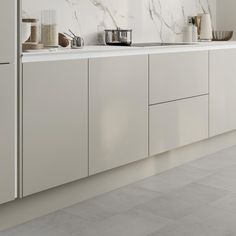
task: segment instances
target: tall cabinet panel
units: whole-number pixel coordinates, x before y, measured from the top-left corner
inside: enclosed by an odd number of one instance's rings
[[[0,126],[0,204],[13,200],[15,196],[14,189],[15,191],[15,161],[14,156],[15,148],[14,144],[15,144],[14,140],[15,136],[14,129],[15,131],[15,101],[14,88],[15,84],[14,75],[14,65],[0,65]]]
[[[15,67],[14,63],[16,62],[15,57],[16,41],[16,37],[15,33],[16,29],[16,0],[0,0],[0,113],[0,175],[0,204],[13,200],[15,197],[15,169],[16,165],[15,160],[15,132],[16,128],[15,123],[16,110],[15,103]]]
[[[88,176],[88,65],[87,60],[69,60],[65,61],[37,62],[23,63],[23,196],[29,195],[38,192],[51,188]]]
[[[234,130],[236,129],[236,49],[226,49],[220,50],[210,51],[210,136],[213,136]]]
[[[15,27],[16,15],[16,1],[18,0],[0,0],[0,63],[10,63],[14,62],[15,46],[16,37],[15,33],[16,29]]]
[[[91,59],[89,65],[90,71],[89,92],[90,90],[89,141],[89,172],[91,175],[139,160],[148,156],[148,56],[135,56],[115,57]]]

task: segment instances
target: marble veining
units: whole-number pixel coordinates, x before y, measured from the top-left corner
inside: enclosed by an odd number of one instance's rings
[[[97,0],[90,0],[91,3],[97,8],[101,11],[103,12],[105,18],[105,15],[108,15],[111,19],[113,23],[116,28],[118,27],[118,23],[115,18],[115,17],[112,13],[109,8],[104,5],[101,1]],[[105,27],[105,23],[104,21],[104,25]]]
[[[73,12],[74,20],[74,21],[77,25],[79,29],[81,28],[80,25],[79,15],[77,3],[71,0],[65,0],[65,2],[69,5]]]
[[[137,42],[168,41],[166,42],[182,41],[182,29],[186,23],[188,15],[195,15],[206,12],[210,12],[214,26],[215,20],[215,0],[121,0],[117,1],[113,0],[45,0],[38,1],[34,0],[22,0],[23,16],[40,18],[40,9],[53,9],[57,10],[59,31],[64,32],[70,28],[78,34],[85,38],[85,41],[87,45],[98,43],[103,43],[103,33],[104,29],[119,27],[133,29],[133,41]]]
[[[162,5],[160,0],[149,0],[149,11],[150,17],[153,22],[155,25],[158,24],[157,29],[159,32],[159,39],[160,37],[161,41],[165,41],[163,35],[166,29],[170,30],[173,34],[178,35],[179,35],[182,33],[182,29],[178,22],[176,21],[175,20],[171,14],[171,17],[170,22],[168,22],[163,13]],[[182,5],[182,9],[183,19],[185,19],[184,7]]]

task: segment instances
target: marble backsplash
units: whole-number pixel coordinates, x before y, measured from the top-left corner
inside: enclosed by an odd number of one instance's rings
[[[216,0],[39,0],[22,0],[23,17],[32,17],[40,19],[40,13],[42,9],[55,9],[57,12],[57,18],[59,31],[62,32],[67,31],[69,28],[84,38],[87,45],[102,42],[103,30],[117,27],[133,29],[133,42],[142,42],[165,41],[167,42],[182,41],[182,31],[183,27],[186,23],[188,16],[192,16],[204,12],[210,12],[212,16],[213,26],[216,21]]]

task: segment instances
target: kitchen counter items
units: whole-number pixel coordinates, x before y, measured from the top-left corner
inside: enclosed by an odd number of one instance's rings
[[[132,43],[132,30],[130,29],[126,29],[116,28],[118,29],[105,30],[105,43],[108,45],[115,45],[126,46],[130,46]]]

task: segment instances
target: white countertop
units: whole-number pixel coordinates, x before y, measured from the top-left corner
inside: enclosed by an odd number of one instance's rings
[[[84,48],[80,49],[61,48],[55,49],[47,49],[30,52],[26,52],[22,54],[22,62],[24,63],[29,62],[46,61],[65,60],[87,58],[109,57],[114,56],[123,56],[136,55],[164,53],[173,53],[193,51],[211,50],[224,49],[236,48],[236,41],[230,41],[228,42],[200,42],[195,44],[189,45],[181,45],[165,46],[143,47],[136,47],[106,46],[85,46]]]

